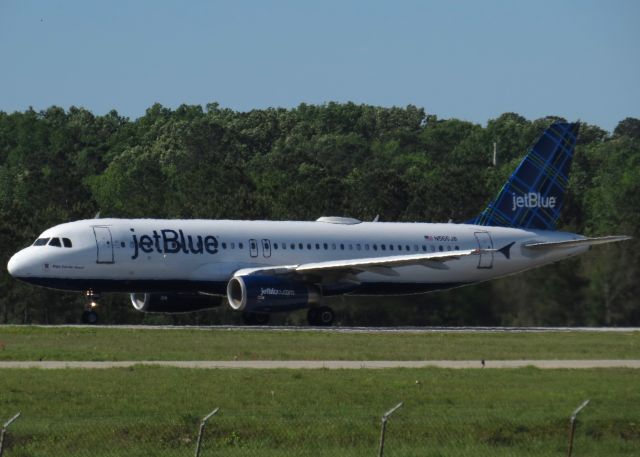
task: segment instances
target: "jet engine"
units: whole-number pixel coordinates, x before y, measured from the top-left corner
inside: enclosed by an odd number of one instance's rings
[[[131,293],[130,297],[133,307],[137,310],[142,312],[177,313],[183,313],[212,308],[219,306],[221,301],[222,297],[198,294],[180,293],[165,294],[155,293]]]
[[[321,295],[319,289],[302,281],[298,281],[274,276],[262,275],[239,275],[231,278],[227,286],[227,297],[230,305],[234,310],[248,312],[267,312],[290,311],[309,307],[320,302]]]

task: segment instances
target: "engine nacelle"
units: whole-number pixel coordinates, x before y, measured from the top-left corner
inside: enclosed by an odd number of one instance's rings
[[[227,296],[230,306],[235,310],[249,312],[267,312],[290,311],[305,308],[320,302],[320,292],[316,287],[300,281],[265,275],[239,275],[231,278],[227,286]]]
[[[177,313],[183,313],[190,312],[212,308],[219,306],[221,301],[221,297],[197,294],[177,293],[169,294],[151,293],[132,293],[130,296],[133,307],[137,310],[142,312]]]

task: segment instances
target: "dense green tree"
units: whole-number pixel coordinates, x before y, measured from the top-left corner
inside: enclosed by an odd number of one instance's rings
[[[493,198],[531,144],[556,117],[529,120],[508,112],[482,126],[455,119],[440,119],[414,106],[386,108],[350,103],[302,104],[292,109],[273,108],[238,112],[212,103],[205,106],[183,105],[174,110],[155,104],[133,122],[113,111],[99,117],[82,108],[0,113],[0,262],[6,263],[12,253],[31,242],[43,229],[66,221],[90,217],[100,211],[101,216],[190,218],[313,219],[323,215],[344,215],[370,220],[377,215],[384,221],[465,221],[475,216]],[[640,119],[624,118],[611,135],[597,126],[582,123],[560,229],[595,235],[622,233],[636,237],[631,242],[599,248],[580,258],[500,280],[466,288],[408,298],[335,298],[343,323],[380,324],[519,325],[640,325],[640,259],[639,248],[640,206],[636,197],[640,190]],[[4,270],[0,276],[0,322],[75,322],[83,297],[30,287],[16,282]],[[105,297],[103,315],[107,322],[150,322],[183,323],[233,321],[238,316],[225,310],[175,317],[150,316],[134,313],[123,296]],[[296,322],[301,316],[282,317],[282,322]],[[494,143],[498,162],[493,163]]]

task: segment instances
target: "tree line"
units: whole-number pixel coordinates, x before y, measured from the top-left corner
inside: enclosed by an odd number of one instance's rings
[[[113,111],[99,117],[85,109],[52,107],[44,111],[0,112],[0,323],[55,323],[79,321],[83,297],[23,285],[9,276],[5,266],[11,254],[31,243],[45,229],[56,224],[95,216],[173,218],[311,220],[327,214],[382,221],[465,222],[478,214],[495,195],[536,138],[556,117],[529,120],[515,113],[505,113],[484,126],[456,119],[441,119],[415,106],[385,108],[351,103],[303,104],[291,109],[273,108],[239,112],[211,103],[205,107],[183,105],[174,110],[155,104],[139,119],[131,120]],[[390,325],[640,325],[639,236],[640,216],[640,119],[626,118],[610,133],[597,126],[582,122],[560,229],[589,235],[626,234],[636,237],[631,241],[596,248],[586,255],[519,275],[460,289],[418,296],[380,299],[347,297],[334,299],[339,321],[345,324]],[[238,317],[224,309],[175,317],[159,317],[134,313],[126,297],[119,295],[103,300],[102,318],[107,322],[161,322],[202,323],[234,322]],[[283,317],[285,322],[304,321],[304,314]],[[495,143],[497,164],[492,163]]]

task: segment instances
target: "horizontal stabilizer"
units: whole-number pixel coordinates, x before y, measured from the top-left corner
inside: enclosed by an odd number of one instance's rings
[[[562,241],[550,242],[533,242],[529,244],[524,244],[523,247],[528,249],[541,250],[547,250],[567,248],[589,245],[587,246],[623,241],[631,239],[631,236],[606,236],[604,237],[596,237]]]

